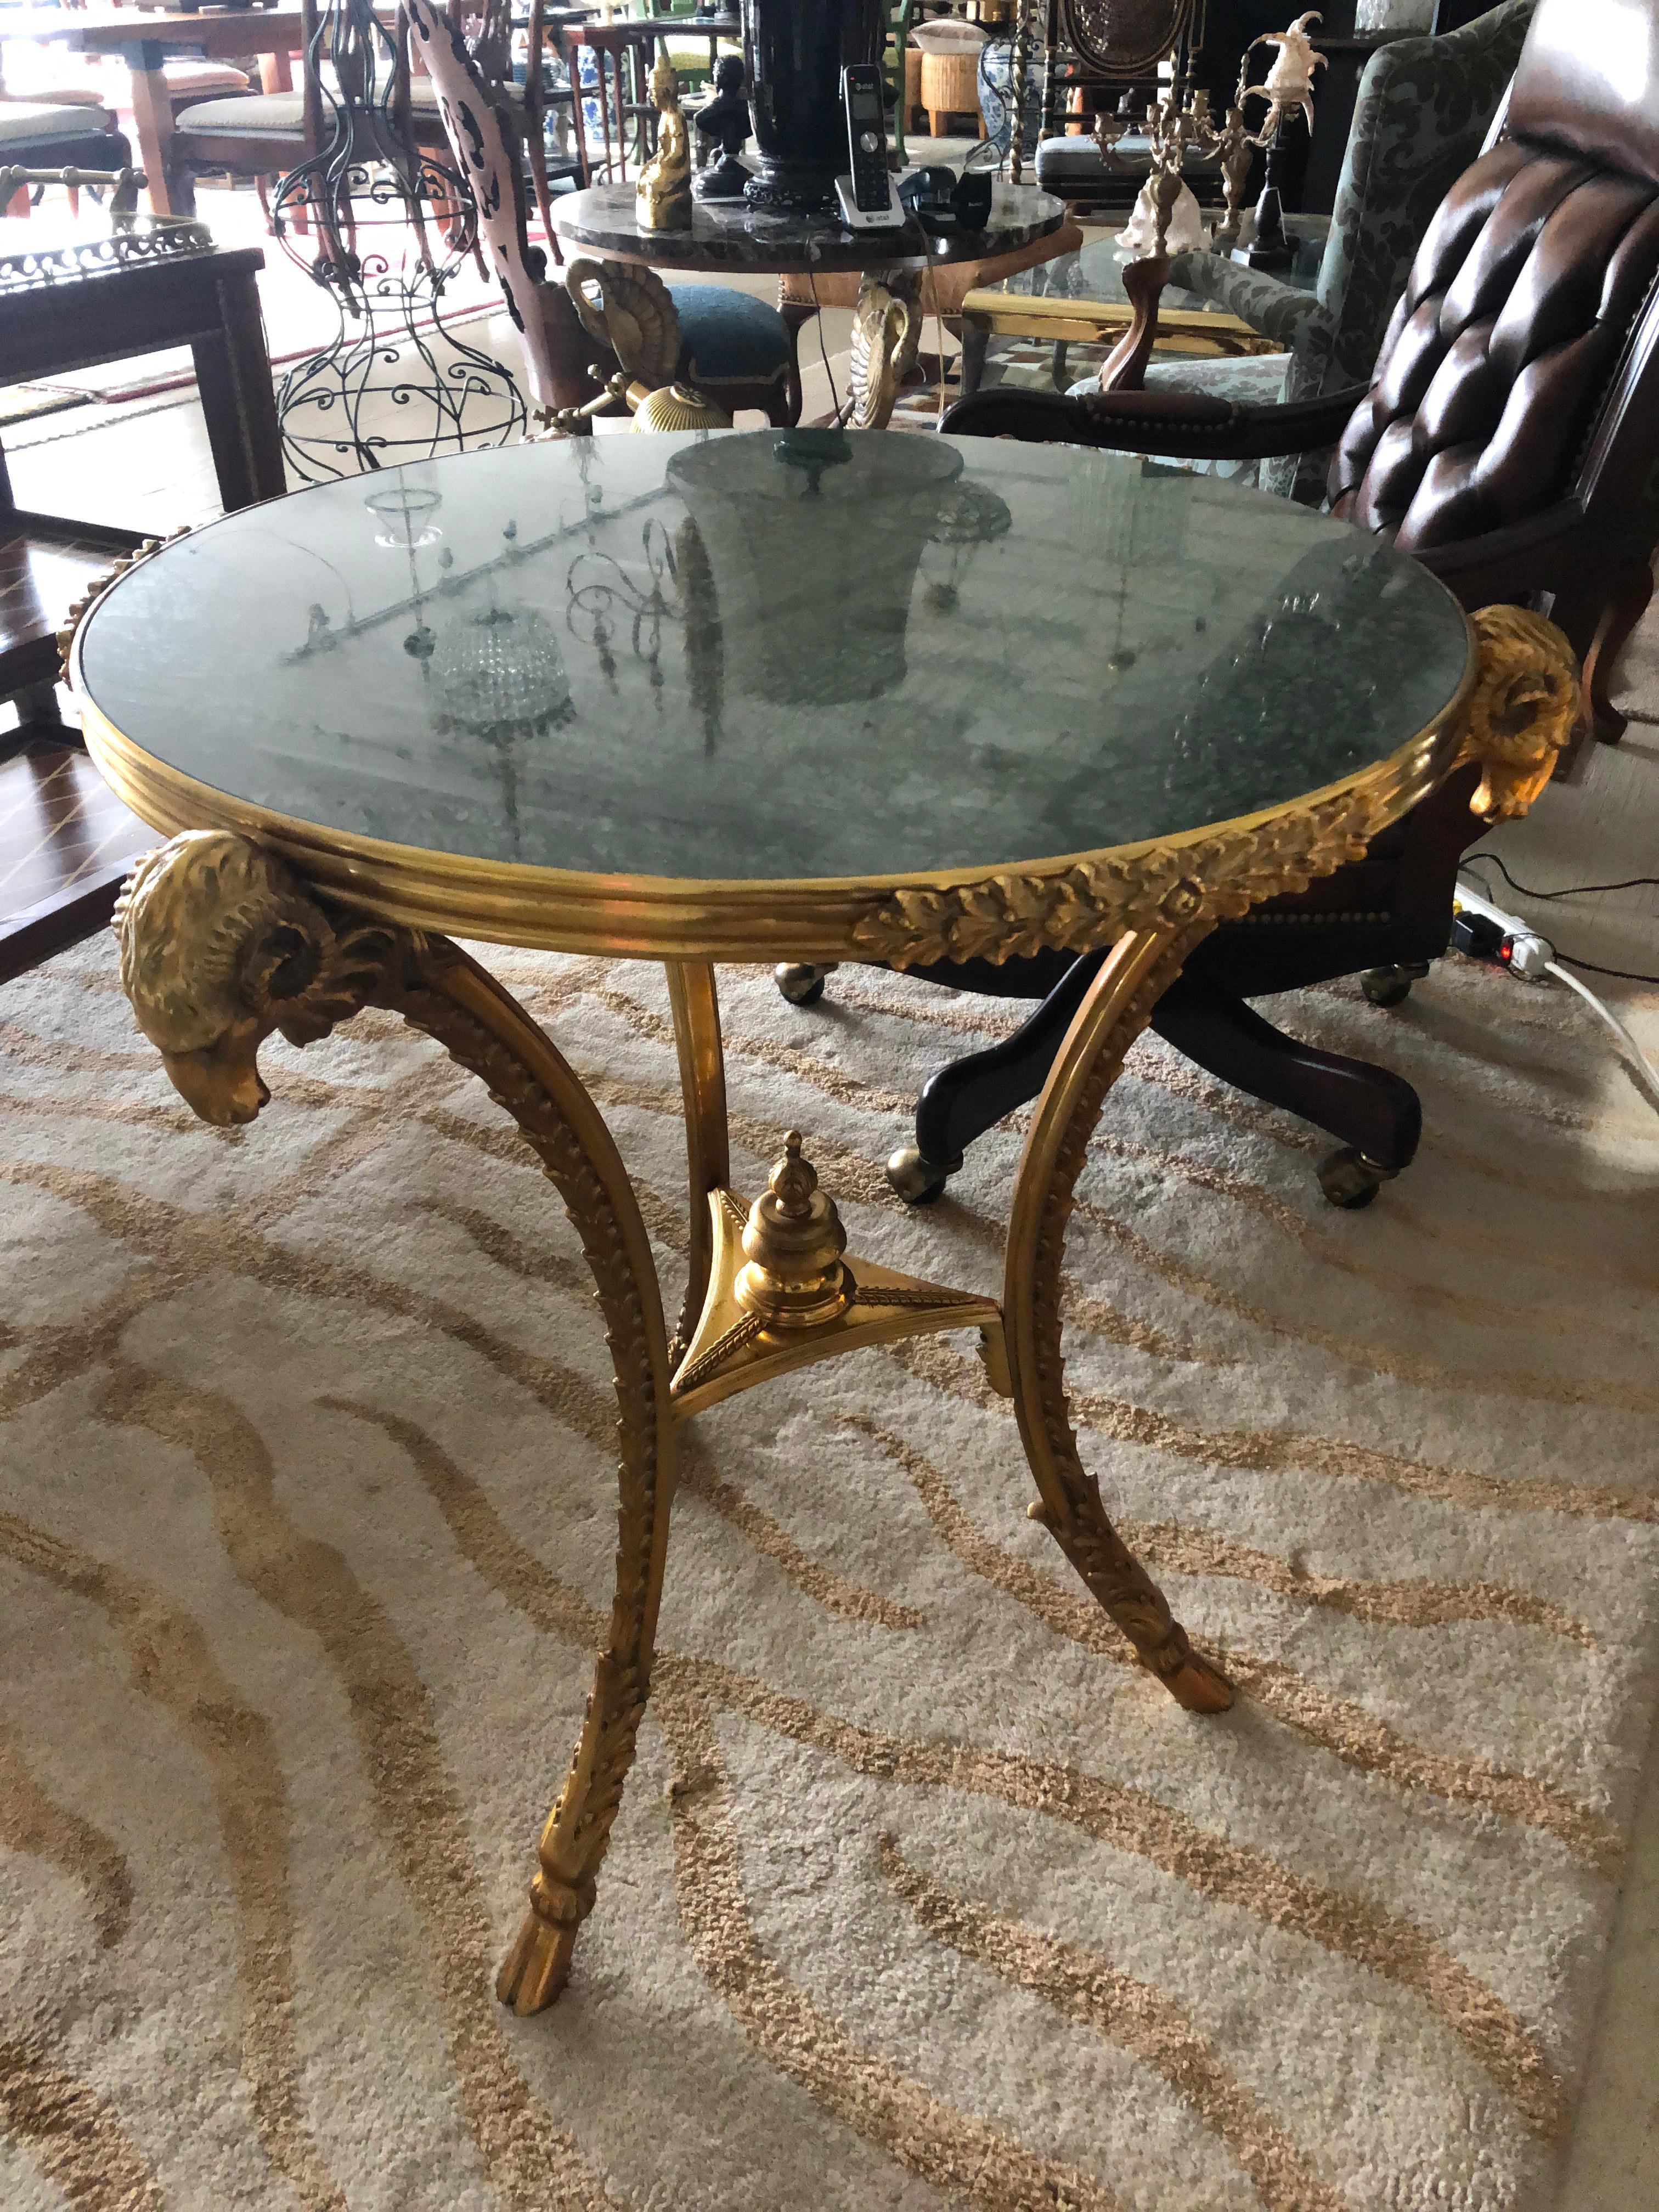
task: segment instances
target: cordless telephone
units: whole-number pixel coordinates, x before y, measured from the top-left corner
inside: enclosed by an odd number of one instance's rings
[[[842,224],[853,230],[902,228],[906,217],[887,166],[885,114],[881,73],[874,64],[847,64],[842,72],[842,94],[848,125],[850,173],[836,179]]]

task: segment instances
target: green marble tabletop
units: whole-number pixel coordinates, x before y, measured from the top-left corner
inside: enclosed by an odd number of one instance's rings
[[[339,482],[240,512],[179,541],[134,570],[94,609],[82,634],[81,681],[101,714],[145,753],[241,801],[328,830],[453,854],[611,874],[749,881],[988,869],[1193,829],[1291,800],[1391,753],[1434,720],[1457,690],[1468,653],[1465,620],[1445,589],[1415,562],[1329,517],[1214,479],[1104,453],[911,434],[617,434],[489,451]]]

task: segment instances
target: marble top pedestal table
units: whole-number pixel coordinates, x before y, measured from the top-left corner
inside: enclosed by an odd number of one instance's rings
[[[1062,1260],[1073,1183],[1109,1088],[1155,1002],[1216,921],[1333,871],[1437,784],[1468,749],[1525,769],[1524,704],[1564,647],[1539,618],[1501,609],[1473,623],[1422,567],[1330,518],[1220,482],[1088,451],[912,435],[773,432],[569,440],[458,456],[321,486],[211,524],[137,560],[82,613],[69,654],[90,752],[120,797],[173,841],[138,864],[117,911],[123,983],[178,1090],[212,1124],[250,1123],[269,1100],[256,1055],[273,1030],[303,1046],[368,1006],[399,1014],[483,1080],[547,1170],[581,1240],[614,1364],[621,1489],[614,1602],[576,1752],[543,1837],[527,1917],[499,1975],[500,1996],[528,2013],[558,1996],[599,1875],[650,1686],[680,1428],[710,1402],[849,1349],[950,1329],[977,1333],[992,1389],[1012,1397],[1042,1523],[1152,1672],[1191,1711],[1219,1711],[1232,1695],[1112,1527],[1071,1426],[1061,1356]],[[1036,1105],[1012,1202],[1001,1301],[919,1280],[854,1254],[794,1132],[761,1138],[770,1184],[752,1207],[735,1187],[714,963],[1000,959],[1043,947],[1107,951]],[[551,1038],[455,938],[665,963],[682,1076],[690,1188],[688,1277],[678,1327],[668,1321],[641,1206],[595,1099]],[[971,558],[959,559],[964,505],[987,517]],[[656,1662],[665,1692],[695,1662],[665,1651]],[[1119,672],[1101,681],[1104,628],[1116,635]]]
[[[561,198],[553,204],[553,224],[567,252],[647,264],[661,272],[819,276],[859,273],[862,279],[854,313],[850,421],[858,428],[884,428],[894,387],[915,363],[927,305],[925,280],[928,266],[992,260],[1034,246],[1060,230],[1066,219],[1063,201],[1038,189],[997,181],[987,228],[931,237],[913,220],[894,231],[860,234],[847,231],[836,214],[756,209],[744,203],[695,202],[690,230],[658,231],[640,226],[632,185],[600,185]]]

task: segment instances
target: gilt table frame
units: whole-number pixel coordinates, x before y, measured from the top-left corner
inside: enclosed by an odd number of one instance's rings
[[[367,1006],[396,1012],[483,1081],[542,1162],[580,1237],[611,1352],[618,1409],[619,1510],[615,1597],[576,1748],[541,1838],[528,1911],[497,1976],[497,1996],[523,2014],[550,2004],[568,1981],[577,1931],[590,1909],[648,1695],[681,1425],[711,1401],[861,1345],[947,1329],[977,1329],[992,1387],[1012,1398],[1037,1495],[1029,1507],[1151,1671],[1188,1711],[1213,1714],[1232,1702],[1223,1671],[1192,1647],[1159,1590],[1117,1534],[1076,1446],[1061,1358],[1061,1261],[1074,1185],[1108,1092],[1159,997],[1215,923],[1362,856],[1369,841],[1472,757],[1486,769],[1474,807],[1488,816],[1522,812],[1547,780],[1578,709],[1577,674],[1564,638],[1539,617],[1502,607],[1474,617],[1463,681],[1433,723],[1385,759],[1310,794],[1237,820],[1137,844],[959,875],[764,883],[604,877],[474,860],[360,839],[266,811],[187,778],[147,753],[104,717],[82,677],[81,647],[91,599],[66,636],[66,672],[81,698],[88,748],[118,795],[172,841],[137,864],[116,911],[123,984],[182,1097],[210,1124],[251,1122],[268,1099],[256,1053],[273,1030],[304,1045]],[[714,963],[797,960],[915,964],[1043,949],[1110,950],[1075,1018],[1033,1114],[1012,1203],[1001,1302],[916,1280],[850,1255],[824,1317],[775,1316],[743,1301],[742,1261],[757,1218],[732,1188]],[[690,1187],[690,1268],[678,1326],[670,1332],[646,1225],[617,1146],[590,1093],[549,1036],[453,936],[532,948],[659,960],[666,967],[685,1109]],[[794,1135],[771,1191],[802,1176]]]

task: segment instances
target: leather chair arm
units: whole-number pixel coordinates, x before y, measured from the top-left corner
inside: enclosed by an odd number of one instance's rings
[[[1252,406],[1173,390],[1103,393],[1073,398],[1034,392],[995,389],[962,399],[947,412],[941,428],[949,434],[1008,436],[1030,442],[1056,442],[1181,458],[1221,459],[1265,458],[1312,451],[1335,442],[1367,389],[1358,386],[1316,398],[1271,406]]]

